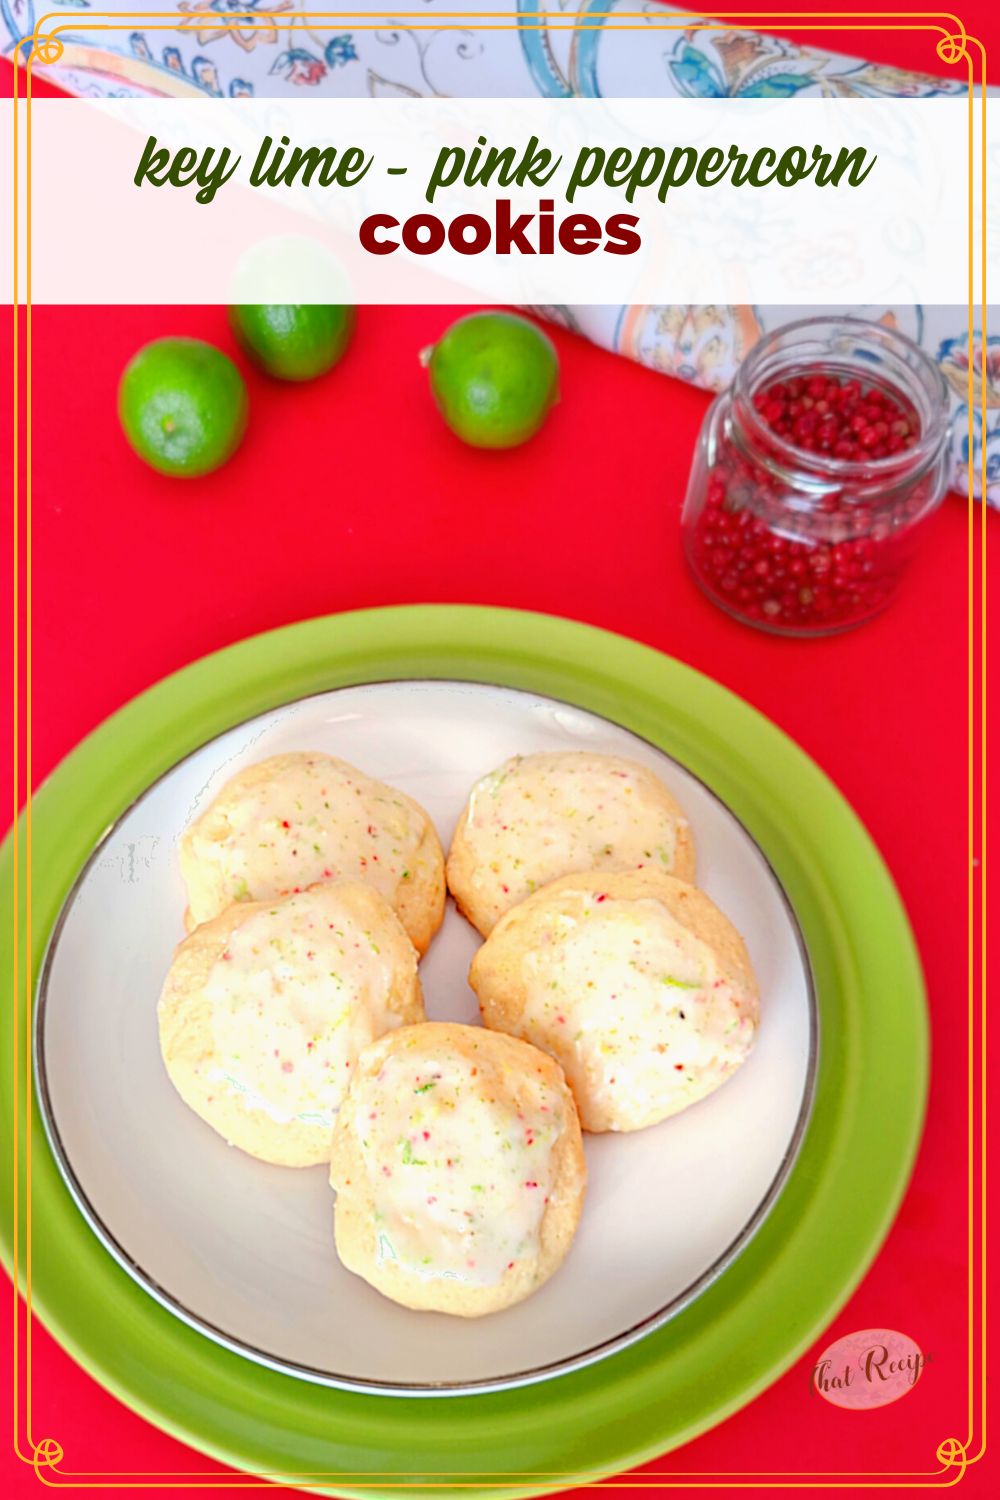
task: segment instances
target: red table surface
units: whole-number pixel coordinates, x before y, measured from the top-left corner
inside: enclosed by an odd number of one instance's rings
[[[215,309],[40,308],[34,313],[34,782],[105,716],[166,673],[237,639],[297,619],[355,607],[414,601],[480,602],[542,610],[605,626],[674,654],[739,693],[795,738],[846,793],[883,852],[907,905],[925,964],[934,1038],[928,1124],[905,1204],[876,1262],[821,1342],[764,1394],[710,1433],[640,1471],[682,1488],[710,1482],[724,1493],[749,1474],[825,1475],[836,1492],[840,1475],[911,1474],[895,1483],[915,1493],[943,1438],[967,1436],[968,1280],[965,1221],[967,1074],[965,1011],[967,514],[960,498],[950,498],[933,519],[902,598],[879,620],[856,632],[815,644],[775,640],[731,623],[698,593],[680,559],[678,521],[691,453],[708,397],[554,330],[563,369],[563,399],[540,436],[521,451],[491,456],[463,448],[436,418],[416,356],[449,322],[450,309],[362,309],[355,343],[337,371],[308,387],[280,387],[248,371],[253,420],[244,446],[226,468],[207,480],[177,483],[151,473],[127,449],[116,426],[115,389],[124,362],[144,340],[170,332],[204,336],[233,352],[223,313]],[[58,1437],[66,1470],[161,1474],[159,1494],[192,1495],[231,1472],[157,1430],[107,1394],[36,1323],[34,1335],[34,1434]],[[811,1393],[814,1359],[833,1337],[864,1327],[891,1327],[911,1335],[930,1358],[919,1384],[904,1400],[869,1413],[841,1412]],[[918,38],[870,33],[863,40],[868,55],[931,68]],[[27,1497],[40,1482],[7,1446],[0,1463],[4,1494]],[[997,1494],[997,1467],[988,1457],[966,1473],[963,1494]],[[1000,51],[1000,27],[983,6],[965,20]],[[1000,517],[987,517],[987,567],[1000,569]],[[6,319],[0,361],[3,397],[10,403],[10,319]],[[8,1346],[13,1304],[0,1298]],[[817,33],[816,41],[847,47],[844,36]]]

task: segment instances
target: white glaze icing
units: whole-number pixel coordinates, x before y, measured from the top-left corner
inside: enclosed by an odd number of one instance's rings
[[[240,790],[238,797],[223,794],[222,807],[214,806],[190,829],[187,838],[190,855],[217,868],[228,902],[266,899],[328,879],[360,880],[393,901],[400,886],[413,878],[413,861],[425,832],[425,823],[418,810],[392,788],[369,778],[346,763],[322,754],[292,756],[269,777]],[[214,912],[194,907],[195,920],[207,920]]]
[[[649,770],[625,759],[587,752],[545,752],[527,756],[515,756],[476,784],[470,798],[466,828],[477,862],[471,878],[479,898],[487,904],[494,920],[543,885],[565,874],[594,870],[625,870],[650,866],[673,873],[679,827],[684,821],[663,800],[663,789]]]
[[[553,1187],[552,1150],[564,1123],[561,1096],[537,1076],[516,1074],[518,1104],[495,1063],[482,1064],[445,1045],[415,1045],[411,1050],[393,1049],[375,1078],[359,1077],[351,1094],[353,1125],[373,1191],[379,1261],[398,1261],[407,1271],[432,1278],[453,1278],[474,1285],[494,1285],[521,1260],[538,1256],[540,1225]]]
[[[677,920],[660,902],[650,899],[625,900],[575,891],[561,893],[553,909],[539,914],[524,961],[525,1003],[517,1033],[559,1059],[580,1106],[582,1119],[591,1128],[635,1127],[676,1112],[711,1092],[743,1062],[754,1042],[758,1015],[757,991],[736,985],[722,972],[713,949]]]
[[[277,902],[273,908],[250,915],[235,928],[223,953],[212,968],[204,991],[211,1007],[216,1064],[212,1074],[279,1124],[293,1120],[331,1126],[361,1049],[402,1022],[388,1005],[400,954],[383,952],[377,937],[346,907],[337,885],[321,886]]]

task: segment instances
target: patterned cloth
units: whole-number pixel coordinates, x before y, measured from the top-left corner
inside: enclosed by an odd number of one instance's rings
[[[331,95],[361,97],[693,97],[697,98],[914,97],[961,94],[964,83],[865,62],[756,32],[708,29],[697,21],[673,32],[655,27],[671,10],[652,0],[478,0],[477,12],[518,22],[509,30],[478,31],[442,18],[456,9],[452,0],[420,0],[420,30],[376,0],[354,0],[351,9],[385,24],[373,30],[281,26],[310,7],[307,0],[148,0],[143,10],[181,16],[175,29],[110,32],[60,31],[65,50],[57,65],[39,70],[72,94],[94,97],[142,96],[211,97]],[[713,390],[728,383],[741,356],[760,333],[811,311],[802,307],[671,306],[663,307],[563,307],[540,309],[610,349]],[[969,453],[967,314],[963,306],[925,307],[849,308],[854,314],[897,326],[918,340],[939,363],[953,393],[955,485],[964,490]],[[976,332],[972,454],[977,477],[985,451],[987,499],[1000,506],[1000,323]],[[34,29],[37,0],[0,0],[6,52]],[[37,15],[64,8],[67,22],[93,8],[114,14],[117,0],[50,0]],[[646,18],[649,34],[607,26],[616,9]],[[979,403],[985,381],[987,412],[984,426]],[[235,12],[246,18],[230,28],[225,22]],[[573,28],[574,16],[587,20],[587,30]]]
[[[249,96],[286,97],[309,92],[341,96],[594,97],[922,97],[962,93],[962,83],[847,58],[762,33],[708,29],[696,21],[671,32],[655,25],[671,17],[671,8],[648,0],[474,0],[468,11],[516,23],[508,30],[477,31],[453,20],[433,29],[434,17],[463,10],[450,0],[407,0],[408,17],[396,15],[379,0],[352,0],[351,11],[385,23],[375,30],[327,29],[285,24],[310,9],[309,0],[147,0],[143,7],[103,0],[0,0],[8,51],[16,39],[31,33],[37,17],[65,9],[64,54],[47,75],[70,92],[83,95]],[[127,29],[117,32],[73,32],[72,17],[84,20],[91,7],[103,16],[130,9],[181,17],[175,30]],[[618,9],[631,18],[639,13],[649,24],[649,35],[606,25]],[[574,17],[587,21],[587,30],[573,28]]]
[[[742,358],[760,335],[808,315],[852,315],[898,329],[919,343],[937,361],[951,394],[952,417],[953,489],[967,493],[970,444],[968,390],[968,315],[965,307],[904,304],[890,307],[827,305],[818,307],[726,305],[691,306],[538,307],[533,310],[649,367],[716,392],[729,385]],[[984,346],[977,329],[973,369],[972,448],[975,493],[980,494],[982,462],[985,455],[986,499],[1000,508],[1000,329],[987,335]],[[984,435],[980,396],[986,379],[986,426]]]

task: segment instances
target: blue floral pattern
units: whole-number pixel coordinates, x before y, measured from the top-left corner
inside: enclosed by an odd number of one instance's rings
[[[964,477],[967,473],[971,454],[974,485],[978,491],[981,474],[985,480],[985,498],[989,504],[1000,508],[1000,430],[995,426],[984,429],[981,412],[977,407],[972,414],[972,438],[970,446],[968,405],[960,403],[954,408],[954,448],[956,471],[956,488],[964,488]]]
[[[422,19],[441,15],[440,27],[407,32],[405,20],[376,0],[359,0],[358,12],[385,24],[377,29],[332,35],[303,25],[290,29],[282,22],[309,8],[306,0],[147,0],[150,13],[177,16],[176,34],[151,32],[145,37],[152,68],[163,69],[163,37],[181,63],[169,71],[210,95],[225,92],[293,93],[305,85],[336,93],[406,97],[431,94],[567,97],[678,95],[699,98],[781,98],[800,95],[852,97],[927,96],[960,92],[964,82],[905,72],[823,52],[759,32],[712,28],[685,17],[684,30],[670,32],[661,27],[670,10],[649,0],[514,0],[520,29],[477,32],[457,21],[451,0],[421,0]],[[51,72],[79,78],[91,62],[94,92],[159,93],[165,80],[129,69],[116,79],[113,58],[135,53],[125,35],[114,33],[61,32],[69,55]],[[11,46],[34,30],[35,0],[0,0],[0,12]],[[649,23],[649,36],[616,30],[606,24],[618,8]],[[213,76],[194,64],[207,47],[220,53]],[[483,0],[482,10],[510,15],[512,0]],[[70,9],[87,10],[92,0],[53,0]],[[564,21],[575,14],[587,25],[571,33]],[[125,0],[108,0],[107,14],[126,9]],[[550,14],[559,14],[559,26],[546,24]]]
[[[278,74],[294,85],[317,86],[332,68],[342,67],[358,59],[352,36],[347,34],[331,38],[324,49],[322,58],[305,48],[297,47],[287,49],[278,56],[269,71],[272,76]]]
[[[946,80],[801,49],[788,41],[760,33],[733,31],[694,31],[684,32],[666,59],[667,69],[678,95],[703,98],[789,98],[808,91],[831,97],[926,97],[957,92],[955,85]]]
[[[1000,508],[1000,335],[984,335],[977,328],[974,332],[972,368],[971,444],[970,435],[969,376],[970,370],[968,334],[964,332],[940,342],[937,354],[938,363],[953,394],[955,459],[958,472],[967,471],[971,456],[975,485],[980,485],[980,475],[984,475],[985,499]],[[987,414],[984,428],[983,406]]]
[[[738,80],[726,77],[722,67],[684,36],[677,43],[668,61],[668,70],[679,94],[689,97],[708,98],[788,98],[810,87],[814,80],[808,73],[797,73],[776,69],[761,76]],[[751,44],[759,39],[751,38]]]
[[[636,13],[635,0],[577,0],[573,7],[588,26],[575,34],[568,53],[558,45],[565,32],[545,26],[544,17],[552,7],[543,0],[517,0],[522,55],[534,90],[546,97],[652,96],[661,94],[697,98],[786,98],[804,94],[832,97],[928,97],[962,92],[963,83],[915,73],[826,53],[760,32],[724,29],[692,22],[677,36],[661,29],[665,9],[658,3],[641,3],[638,12],[649,24],[659,75],[645,71],[648,46],[605,26],[619,4],[633,17]],[[633,83],[617,73],[614,86],[608,86],[606,54],[617,47],[630,48]]]

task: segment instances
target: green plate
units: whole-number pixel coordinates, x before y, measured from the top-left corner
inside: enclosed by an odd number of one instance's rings
[[[63,901],[95,842],[136,796],[184,755],[246,718],[300,697],[344,685],[409,678],[445,678],[501,684],[563,700],[609,718],[656,744],[701,777],[731,808],[760,844],[793,902],[807,944],[817,989],[822,1040],[814,1108],[796,1164],[775,1207],[735,1264],[669,1324],[613,1358],[540,1385],[498,1393],[409,1401],[316,1387],[251,1363],[197,1334],[155,1302],[113,1261],[83,1220],[63,1184],[32,1107],[33,1308],[55,1336],[100,1383],[156,1425],[232,1466],[343,1495],[390,1492],[394,1483],[423,1482],[435,1496],[462,1482],[474,1493],[535,1493],[621,1471],[698,1435],[753,1398],[816,1341],[865,1271],[895,1216],[919,1140],[926,1093],[927,1028],[919,960],[899,897],[871,840],[843,798],[799,748],[741,700],[689,668],[641,645],[583,625],[529,613],[460,606],[421,606],[342,614],[264,634],[197,662],[140,696],[95,731],[61,764],[33,799],[32,979]],[[12,1119],[14,1058],[10,1030],[0,1032],[3,1117]],[[0,857],[0,885],[6,911],[14,898],[11,839]],[[13,1182],[3,1180],[3,1254],[10,1265]],[[28,1021],[23,974],[16,994],[22,1055]],[[12,974],[12,933],[3,934],[3,973]],[[20,1225],[25,1226],[23,1124]]]

